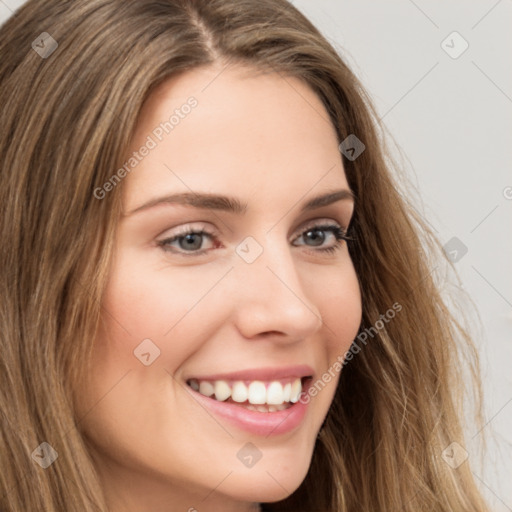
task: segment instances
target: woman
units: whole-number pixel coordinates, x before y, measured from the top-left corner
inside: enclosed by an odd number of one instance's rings
[[[77,0],[69,2],[30,0],[2,29],[0,76],[1,96],[9,99],[2,109],[2,263],[2,477],[2,510],[89,511],[361,511],[480,511],[486,509],[463,456],[456,340],[472,343],[447,310],[430,276],[435,240],[395,187],[371,103],[353,74],[318,31],[285,0]]]

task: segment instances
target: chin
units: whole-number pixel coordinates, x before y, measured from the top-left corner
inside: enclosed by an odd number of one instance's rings
[[[275,463],[268,458],[267,464],[262,464],[263,458],[251,468],[238,471],[229,477],[230,488],[225,491],[233,498],[241,501],[256,502],[274,502],[283,500],[292,494],[303,482],[308,472],[310,465],[310,458],[306,458],[299,460],[295,458],[283,458]]]

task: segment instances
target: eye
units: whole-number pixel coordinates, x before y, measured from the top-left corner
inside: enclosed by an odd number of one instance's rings
[[[205,240],[215,241],[217,240],[214,233],[209,232],[203,228],[197,229],[193,229],[185,227],[181,232],[173,236],[156,243],[165,251],[171,252],[186,256],[204,254],[208,249],[203,246]]]
[[[333,252],[340,248],[341,248],[343,241],[349,241],[353,239],[348,236],[347,232],[338,225],[325,223],[326,224],[319,224],[308,227],[300,236],[296,238],[294,242],[301,239],[304,242],[296,245],[306,245],[309,247],[322,247],[309,252]],[[325,247],[325,242],[330,240],[332,242]]]

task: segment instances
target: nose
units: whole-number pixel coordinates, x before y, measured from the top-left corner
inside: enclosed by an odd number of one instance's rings
[[[286,241],[282,243],[267,243],[259,257],[250,264],[241,258],[233,271],[235,320],[239,331],[247,338],[262,336],[274,336],[278,339],[289,342],[295,342],[312,335],[322,327],[322,318],[317,305],[312,302],[297,270],[297,265],[289,245]]]

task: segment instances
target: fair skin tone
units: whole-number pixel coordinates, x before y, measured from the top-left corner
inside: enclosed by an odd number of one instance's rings
[[[298,79],[232,66],[220,73],[220,65],[189,71],[160,85],[143,108],[129,155],[141,147],[155,128],[193,95],[199,103],[143,159],[123,181],[123,216],[119,222],[114,259],[103,301],[103,319],[93,352],[94,370],[86,390],[82,392],[78,414],[105,489],[111,512],[149,511],[154,512],[246,512],[256,510],[256,503],[282,500],[298,487],[307,474],[317,435],[333,399],[340,372],[312,399],[300,424],[288,432],[267,436],[249,432],[207,410],[195,399],[185,381],[192,376],[301,364],[312,366],[316,380],[350,347],[361,322],[361,297],[357,278],[345,240],[338,241],[332,231],[322,230],[313,237],[306,235],[316,225],[335,225],[347,230],[355,203],[348,197],[301,213],[301,207],[311,199],[334,191],[349,190],[334,129],[319,98]],[[247,205],[245,214],[167,202],[131,213],[147,202],[165,195],[190,192],[228,195]],[[147,367],[133,353],[144,339],[151,339],[161,352]],[[264,251],[249,264],[235,250],[246,237],[251,236]],[[241,463],[236,454],[250,441],[261,453],[261,459],[250,468]],[[182,239],[167,243],[167,251],[157,243],[187,231],[204,229],[213,236],[195,235],[192,251]],[[328,247],[337,247],[331,253],[319,250]]]

